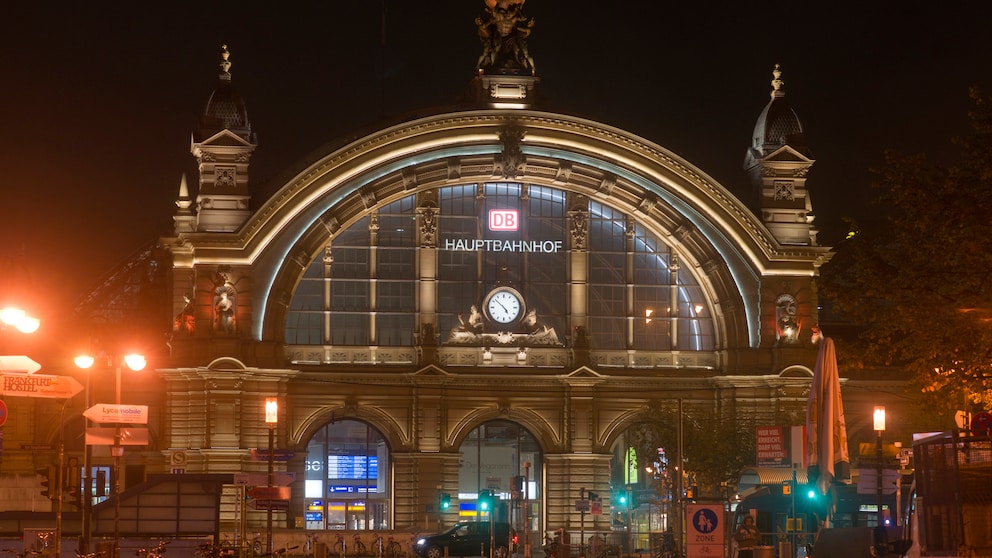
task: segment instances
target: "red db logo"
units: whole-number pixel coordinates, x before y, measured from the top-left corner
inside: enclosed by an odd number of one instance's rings
[[[489,211],[489,230],[494,231],[514,231],[518,230],[518,212],[515,210],[495,209]]]

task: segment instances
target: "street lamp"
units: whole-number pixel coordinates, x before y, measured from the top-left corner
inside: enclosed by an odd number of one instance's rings
[[[120,558],[120,532],[119,528],[120,514],[120,497],[121,485],[120,474],[123,449],[121,442],[121,430],[120,423],[115,424],[114,444],[111,448],[111,453],[114,459],[113,470],[114,526],[114,558]],[[91,533],[91,520],[92,498],[90,492],[92,481],[90,476],[92,453],[90,444],[85,444],[84,463],[86,487],[81,492],[84,499],[83,524],[84,548],[89,552]],[[115,405],[121,405],[121,379],[122,365],[133,371],[140,371],[146,367],[146,358],[140,354],[128,354],[117,360],[108,359],[108,363],[115,362],[116,379],[115,386]],[[93,366],[95,358],[89,355],[80,355],[75,358],[75,363],[79,368],[87,369]],[[86,392],[87,408],[89,407],[90,394],[89,389],[89,376],[87,376]]]
[[[874,429],[877,435],[876,460],[877,485],[876,489],[877,503],[877,512],[876,523],[880,528],[883,524],[882,520],[883,496],[883,458],[882,433],[885,429],[885,406],[875,406],[873,416]]]
[[[0,310],[0,322],[8,326],[15,327],[19,332],[30,334],[38,330],[40,326],[40,319],[30,316],[22,309],[15,307],[6,307]]]
[[[268,474],[267,481],[268,487],[272,487],[274,483],[274,438],[275,428],[278,421],[278,398],[270,397],[265,399],[265,421],[268,426]],[[271,502],[267,509],[267,553],[271,556],[273,549],[273,518]]]

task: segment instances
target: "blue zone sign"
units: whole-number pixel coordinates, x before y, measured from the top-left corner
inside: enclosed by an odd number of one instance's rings
[[[686,542],[687,558],[711,558],[724,556],[724,510],[722,505],[706,505],[696,504],[686,506],[686,526],[687,538]]]

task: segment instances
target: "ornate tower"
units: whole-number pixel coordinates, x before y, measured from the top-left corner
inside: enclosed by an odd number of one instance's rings
[[[218,82],[208,101],[201,120],[199,130],[194,134],[191,149],[197,160],[200,178],[196,204],[197,216],[196,231],[236,231],[249,217],[248,167],[250,156],[257,146],[256,139],[249,122],[244,102],[231,82],[229,52],[224,44]]]
[[[811,203],[805,183],[808,171],[815,161],[807,145],[801,122],[785,98],[780,66],[776,64],[773,73],[771,99],[758,118],[746,156],[744,166],[755,192],[752,202],[757,204],[757,211],[765,225],[782,245],[817,246]]]

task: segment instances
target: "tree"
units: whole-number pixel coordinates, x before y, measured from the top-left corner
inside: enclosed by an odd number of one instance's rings
[[[972,89],[973,110],[969,114],[971,134],[954,142],[960,148],[949,165],[936,164],[925,155],[907,155],[889,152],[877,176],[874,219],[854,224],[853,233],[838,246],[837,254],[822,270],[820,294],[845,321],[860,325],[858,338],[844,353],[857,356],[855,364],[865,366],[899,366],[912,373],[924,394],[953,410],[966,401],[988,408],[992,405],[992,197],[992,100]]]
[[[703,409],[686,408],[683,412],[683,459],[687,476],[685,486],[698,485],[702,494],[708,497],[720,497],[720,484],[727,481],[735,485],[743,468],[754,464],[755,448],[755,422],[743,416],[715,416]],[[667,463],[665,473],[669,479],[675,472],[678,445],[677,440],[678,410],[673,406],[658,405],[651,413],[655,420],[634,425],[629,432],[629,441],[637,456],[637,462],[642,467],[653,464],[658,458],[659,448],[663,448]]]

